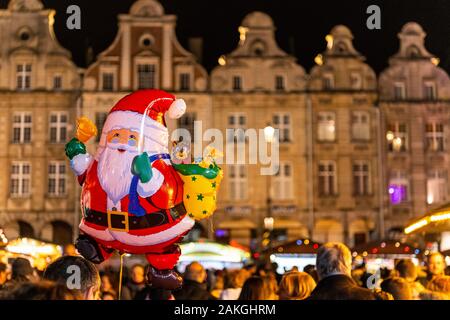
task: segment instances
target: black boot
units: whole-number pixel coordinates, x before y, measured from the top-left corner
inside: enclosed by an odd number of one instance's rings
[[[148,269],[147,280],[148,284],[155,288],[159,288],[169,290],[175,290],[181,288],[183,281],[182,277],[178,273],[173,270],[169,269],[163,270],[159,270],[150,265]]]
[[[98,244],[92,239],[89,236],[81,234],[77,239],[75,243],[75,246],[79,253],[86,259],[93,263],[97,264],[102,263],[104,260],[105,262],[105,258],[102,254]]]

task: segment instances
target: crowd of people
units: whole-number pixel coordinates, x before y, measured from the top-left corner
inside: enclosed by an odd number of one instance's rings
[[[319,248],[316,261],[316,266],[308,265],[301,271],[296,267],[281,275],[276,272],[276,265],[270,263],[261,265],[251,264],[237,270],[206,270],[199,262],[193,262],[186,267],[183,274],[183,285],[180,289],[172,291],[152,287],[151,277],[147,266],[136,264],[129,270],[125,270],[122,285],[117,271],[107,269],[99,272],[96,266],[80,256],[64,255],[52,263],[42,272],[36,271],[27,259],[21,258],[14,259],[9,269],[5,264],[0,264],[0,300],[100,300],[202,300],[393,300],[450,300],[450,275],[443,256],[438,251],[429,255],[424,268],[417,266],[409,259],[397,260],[394,270],[383,270],[378,277],[368,273],[363,263],[355,267],[352,263],[352,257],[349,249],[342,243],[328,243]],[[70,268],[79,270],[79,279],[74,279]]]

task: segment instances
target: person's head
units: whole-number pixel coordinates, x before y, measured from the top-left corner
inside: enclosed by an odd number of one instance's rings
[[[433,275],[443,275],[446,266],[444,257],[441,253],[437,252],[434,252],[429,255],[427,260],[428,272]]]
[[[70,283],[74,285],[73,292],[81,294],[85,300],[95,300],[99,298],[100,284],[100,279],[99,274],[94,264],[79,256],[64,256],[59,258],[49,265],[47,267],[44,272],[43,277],[45,279],[57,282],[66,286]],[[73,281],[75,275],[79,275],[79,281]]]
[[[215,279],[214,285],[213,289],[218,290],[223,290],[224,288],[224,275],[222,274],[216,274]]]
[[[105,273],[103,273],[100,275],[101,281],[101,292],[107,292],[113,290],[112,280],[111,279],[109,275]]]
[[[145,268],[143,265],[139,264],[136,264],[132,266],[131,271],[131,278],[134,283],[138,283],[139,284],[144,282],[145,280]]]
[[[44,280],[37,282],[24,282],[20,284],[11,291],[6,293],[1,299],[6,300],[82,300],[83,296],[79,293],[74,292],[68,289],[66,285],[59,283],[51,281]]]
[[[311,276],[314,280],[317,283],[319,280],[317,271],[314,265],[306,265],[303,270],[303,271]],[[298,268],[297,270],[291,270],[298,272]]]
[[[250,265],[246,265],[244,268],[249,274],[253,275],[255,272],[256,274],[257,268],[256,264],[248,264]]]
[[[427,289],[432,291],[444,293],[450,295],[450,276],[442,275],[437,275],[430,280],[427,285]]]
[[[277,300],[278,298],[278,285],[275,273],[274,272],[270,272],[267,276],[262,277],[263,280],[266,287],[267,293],[268,291],[269,297],[266,299],[273,300]]]
[[[7,265],[5,264],[0,262],[0,286],[4,284],[7,280]]]
[[[351,272],[352,258],[350,250],[344,244],[336,242],[330,242],[321,246],[318,251],[316,261],[317,271],[320,280],[328,276],[338,274],[343,274],[351,277]]]
[[[200,283],[204,283],[206,279],[207,275],[207,274],[204,268],[200,263],[196,262],[191,262],[186,268],[184,275],[184,279],[187,280],[194,281]]]
[[[30,281],[37,280],[37,275],[35,271],[31,265],[30,261],[24,258],[19,257],[15,259],[14,260],[12,264],[12,272],[11,279],[16,281],[17,282],[25,282]]]
[[[413,262],[409,259],[402,259],[396,264],[395,269],[400,277],[405,279],[409,282],[412,282],[416,280],[417,276],[417,269]]]
[[[405,278],[397,277],[392,277],[384,280],[380,285],[382,290],[389,293],[393,296],[395,300],[412,300],[413,298],[412,289],[409,284]]]
[[[243,286],[238,300],[267,300],[271,298],[271,294],[269,288],[265,282],[262,277],[256,276],[252,276],[246,280]]]
[[[244,283],[250,275],[246,270],[240,269],[242,270],[237,270],[229,273],[227,278],[226,287],[227,288],[242,288],[244,284]]]
[[[316,284],[314,280],[308,273],[304,272],[290,272],[283,275],[282,279],[281,279],[278,292],[280,300],[303,300],[307,298],[315,288]]]

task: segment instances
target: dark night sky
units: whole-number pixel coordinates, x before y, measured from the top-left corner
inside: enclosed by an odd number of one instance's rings
[[[387,59],[399,49],[397,35],[403,24],[409,21],[415,21],[421,24],[427,33],[426,44],[429,51],[441,58],[441,66],[450,72],[450,0],[333,0],[319,0],[315,1],[297,0],[161,0],[166,13],[178,15],[177,34],[182,45],[188,49],[187,38],[194,37],[204,37],[204,59],[203,64],[209,71],[216,65],[218,57],[233,50],[238,42],[238,26],[247,13],[257,10],[265,12],[272,16],[277,28],[276,37],[281,48],[296,55],[298,62],[308,70],[312,67],[314,57],[326,48],[324,37],[335,24],[345,24],[353,31],[355,48],[365,55],[369,63],[377,73],[387,66]],[[75,62],[82,67],[86,66],[85,54],[87,46],[91,44],[96,55],[109,46],[117,33],[117,13],[127,13],[134,0],[43,0],[44,5],[57,11],[55,27],[56,34],[61,44],[72,51]],[[66,7],[72,4],[80,5],[82,12],[82,30],[66,30]],[[368,30],[366,26],[366,9],[371,3],[381,6],[382,18],[382,30]],[[9,0],[0,0],[0,7],[5,8]]]

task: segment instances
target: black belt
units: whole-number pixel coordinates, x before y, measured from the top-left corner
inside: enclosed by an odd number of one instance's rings
[[[182,201],[181,203],[170,209],[153,212],[139,217],[130,215],[126,212],[114,211],[108,211],[107,213],[101,212],[86,208],[84,216],[85,221],[101,226],[107,227],[112,230],[119,231],[137,230],[161,226],[170,222],[168,215],[170,215],[173,220],[176,220],[184,216],[187,212]]]

